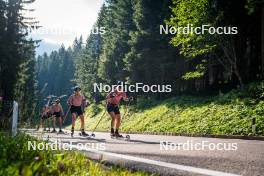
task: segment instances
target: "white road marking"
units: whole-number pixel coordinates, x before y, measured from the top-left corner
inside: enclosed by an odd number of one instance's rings
[[[154,160],[143,158],[126,155],[109,152],[101,151],[89,148],[84,146],[70,145],[69,144],[70,147],[78,150],[91,152],[94,153],[103,155],[108,156],[119,158],[127,160],[134,161],[147,164],[159,166],[184,171],[195,173],[212,176],[240,176],[240,175],[229,173],[218,171],[206,169],[195,167],[190,166],[182,165],[171,163]]]

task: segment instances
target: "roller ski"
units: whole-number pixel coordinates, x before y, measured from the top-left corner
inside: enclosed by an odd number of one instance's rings
[[[89,137],[89,136],[83,129],[79,134],[79,136],[85,137]],[[71,132],[71,137],[75,136],[74,135],[74,129],[72,129]]]
[[[130,135],[128,135],[124,136],[119,134],[118,135],[114,134],[116,135],[111,135],[112,140],[113,139],[116,139],[128,141],[130,140]]]
[[[110,135],[112,139],[118,139],[128,141],[130,140],[130,135],[122,136],[124,135],[119,134],[119,132],[118,131],[114,132],[113,133],[111,129],[111,134]]]

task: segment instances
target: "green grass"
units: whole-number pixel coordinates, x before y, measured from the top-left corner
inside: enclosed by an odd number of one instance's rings
[[[251,135],[252,133],[251,128],[252,118],[256,118],[257,126],[256,135],[264,135],[264,103],[263,99],[264,95],[264,82],[249,84],[244,91],[236,90],[231,91],[228,93],[212,97],[182,96],[175,97],[161,101],[156,101],[144,99],[138,100],[137,104],[132,107],[127,115],[122,120],[122,124],[121,131],[128,132],[172,132],[180,134],[195,134],[234,135]],[[86,109],[85,127],[89,130],[93,129],[104,111],[103,105],[94,105],[94,104]],[[110,124],[110,118],[107,113],[98,127],[98,130],[103,131],[108,131]],[[80,123],[78,120],[76,129],[80,127]],[[121,108],[121,114],[125,112],[124,108]]]
[[[53,176],[70,176],[74,175],[79,176],[114,176],[118,175],[125,176],[143,176],[148,174],[140,172],[132,172],[127,170],[123,168],[113,167],[106,167],[102,164],[94,162],[90,160],[85,156],[77,152],[69,151],[34,150],[28,150],[28,141],[36,141],[37,143],[41,142],[36,139],[24,134],[20,134],[13,138],[10,136],[2,133],[0,136],[0,175],[11,176],[31,176],[35,175],[44,176],[48,175]]]

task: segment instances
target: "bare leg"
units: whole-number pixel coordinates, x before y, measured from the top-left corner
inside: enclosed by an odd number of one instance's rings
[[[114,133],[115,120],[116,116],[115,118],[115,113],[114,112],[110,112],[109,114],[111,117],[111,135],[115,134]]]
[[[46,122],[48,130],[50,130],[50,125],[51,117],[50,117],[46,119]]]
[[[75,127],[76,115],[75,113],[72,113],[72,129],[76,128]]]
[[[74,113],[72,113],[72,123],[71,136],[73,136],[74,132],[75,124],[76,118],[76,114]]]
[[[53,129],[57,128],[56,127],[56,116],[52,116],[53,118]]]
[[[60,131],[62,128],[62,117],[59,117],[59,119]]]
[[[116,119],[115,117],[116,122],[115,127],[117,129],[119,129],[121,122],[121,115],[120,114],[116,114]]]
[[[115,124],[115,120],[116,116],[114,112],[110,112],[109,114],[111,117],[111,128],[114,128]]]
[[[84,116],[82,115],[80,115],[81,125],[81,129],[84,130]]]
[[[119,134],[119,130],[121,118],[120,114],[116,114],[115,117],[116,115],[115,120],[115,136],[117,137],[121,137],[123,136]]]

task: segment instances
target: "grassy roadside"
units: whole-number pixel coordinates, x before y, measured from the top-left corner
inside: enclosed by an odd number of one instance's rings
[[[14,138],[7,135],[0,134],[0,175],[11,176],[20,176],[18,175],[27,176],[31,176],[35,175],[44,176],[48,175],[57,176],[70,176],[74,175],[83,176],[89,175],[94,176],[114,176],[118,175],[125,176],[144,176],[148,174],[141,172],[132,172],[121,168],[111,167],[106,167],[99,163],[96,163],[90,160],[86,157],[78,152],[42,150],[28,150],[28,141],[36,141],[37,143],[41,142],[27,135],[20,134]]]
[[[179,96],[161,101],[140,100],[132,107],[127,115],[122,120],[122,126],[121,130],[125,132],[175,132],[181,134],[207,134],[222,135],[226,134],[231,135],[252,135],[251,128],[252,118],[256,118],[256,135],[264,135],[264,82],[249,84],[244,91],[236,90],[231,91],[225,94],[212,97]],[[104,111],[103,105],[94,105],[94,104],[86,109],[86,128],[90,130],[94,128],[99,119],[102,115]],[[98,127],[98,130],[103,131],[109,131],[110,117],[106,114]],[[122,108],[120,113],[124,113],[124,108]],[[77,129],[80,125],[79,121],[77,123]]]

